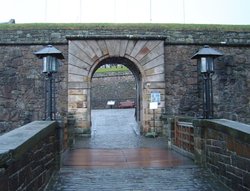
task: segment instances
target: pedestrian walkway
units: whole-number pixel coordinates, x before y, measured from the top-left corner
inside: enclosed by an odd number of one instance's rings
[[[55,184],[48,190],[59,191],[224,191],[229,190],[224,187],[213,177],[207,172],[202,169],[195,166],[182,166],[177,168],[149,169],[140,168],[134,169],[90,169],[68,168],[62,168],[60,172],[55,179]]]
[[[93,124],[92,131],[92,137],[77,137],[74,148],[65,154],[63,167],[54,178],[46,191],[87,191],[91,190],[96,191],[152,191],[160,190],[197,191],[203,190],[216,191],[223,191],[228,190],[214,177],[208,172],[194,164],[193,161],[167,148],[167,141],[163,138],[159,137],[155,138],[148,138],[138,135],[138,131],[134,117],[134,109],[118,110],[113,109],[111,110],[96,110],[92,112],[92,120]]]
[[[190,160],[170,150],[158,148],[136,148],[132,149],[130,148],[128,149],[76,149],[71,151],[69,155],[65,156],[64,165],[66,167],[74,167],[95,169],[96,168],[159,168],[174,167],[182,165],[190,165],[194,163]]]

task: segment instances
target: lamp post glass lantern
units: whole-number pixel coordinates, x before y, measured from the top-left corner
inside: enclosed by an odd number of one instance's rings
[[[57,59],[64,59],[62,52],[57,49],[51,45],[49,45],[44,48],[34,53],[37,57],[43,60],[43,69],[42,71],[45,75],[45,79],[44,83],[45,87],[45,108],[44,119],[47,120],[56,120],[56,109],[55,90],[55,79],[53,74],[58,72],[59,60]]]
[[[213,58],[209,57],[201,57],[200,62],[201,62],[200,65],[200,72],[203,73],[208,73],[206,72],[210,73],[213,73],[214,71],[214,65]]]
[[[57,58],[50,56],[45,56],[47,57],[43,57],[43,73],[57,73],[58,69],[58,67],[59,63]]]
[[[214,73],[214,59],[218,57],[223,55],[222,53],[216,50],[211,48],[207,45],[206,45],[198,51],[193,55],[191,59],[197,59],[199,65],[200,71],[201,75],[202,73],[203,81],[203,118],[207,119],[212,118],[213,118],[213,93],[212,80],[212,76]]]

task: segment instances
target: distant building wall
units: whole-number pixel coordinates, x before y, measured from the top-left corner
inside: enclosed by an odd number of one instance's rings
[[[119,104],[120,101],[125,101],[127,100],[136,101],[136,84],[134,76],[129,72],[113,72],[111,73],[103,73],[105,74],[100,73],[100,74],[96,73],[93,77],[92,79],[91,94],[91,108],[94,109],[100,109],[109,108],[108,104],[107,106],[107,101],[111,100],[115,100],[115,104],[113,108],[117,108]]]

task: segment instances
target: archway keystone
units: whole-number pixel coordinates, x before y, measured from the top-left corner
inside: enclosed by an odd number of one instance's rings
[[[146,38],[131,39],[126,37],[118,39],[112,39],[98,38],[98,37],[90,39],[86,37],[68,37],[69,49],[68,76],[68,112],[70,117],[75,119],[75,127],[76,133],[90,133],[91,123],[90,93],[91,81],[92,76],[103,60],[115,58],[123,58],[129,60],[140,73],[140,78],[138,83],[140,91],[140,119],[139,123],[142,132],[146,132],[151,128],[153,128],[153,112],[149,109],[150,95],[153,92],[159,92],[161,95],[161,102],[156,112],[156,127],[160,132],[162,128],[159,118],[164,110],[165,105],[164,101],[165,95],[164,47],[164,39],[157,37],[148,39]]]

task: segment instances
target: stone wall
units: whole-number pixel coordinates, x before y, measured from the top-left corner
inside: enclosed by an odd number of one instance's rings
[[[150,25],[131,24],[131,25],[116,24],[112,25],[99,24],[93,25],[71,26],[59,27],[61,26],[52,26],[48,27],[45,25],[40,27],[32,26],[31,27],[27,26],[26,29],[18,29],[21,28],[26,28],[21,25],[15,24],[17,25],[13,25],[13,30],[11,27],[5,30],[0,30],[0,44],[3,45],[10,44],[14,45],[21,44],[35,45],[40,44],[67,44],[67,37],[72,36],[77,36],[75,37],[83,36],[90,39],[94,39],[98,38],[103,39],[111,38],[112,39],[116,38],[125,39],[142,38],[153,36],[159,36],[166,37],[166,44],[196,44],[202,45],[206,44],[229,45],[249,45],[250,41],[250,33],[249,29],[244,29],[240,26],[234,26],[233,29],[226,29],[221,26],[213,26],[213,25],[199,29],[193,29],[181,25],[175,29],[171,28],[171,27],[154,24]]]
[[[44,77],[42,73],[42,62],[32,53],[40,49],[44,46],[33,46],[29,45],[11,46],[7,46],[0,46],[0,122],[0,133],[5,132],[28,123],[34,120],[42,120],[44,116]],[[59,113],[65,116],[67,111],[67,65],[65,64],[67,61],[67,46],[57,46],[57,48],[64,52],[65,59],[63,64],[60,68],[56,79],[57,99],[57,108]]]
[[[61,28],[48,29],[44,28],[40,29],[16,29],[0,30],[0,132],[5,132],[34,120],[43,119],[44,106],[43,83],[43,77],[41,73],[41,62],[32,54],[43,47],[43,45],[51,44],[64,53],[65,58],[58,74],[57,87],[57,107],[59,114],[66,117],[68,109],[67,103],[68,101],[68,83],[68,51],[67,36],[84,36],[90,39],[117,39],[150,38],[150,36],[158,36],[165,37],[165,67],[166,91],[165,104],[167,114],[178,114],[194,116],[200,116],[202,112],[201,82],[197,73],[197,68],[196,61],[190,59],[193,54],[205,44],[209,44],[213,48],[223,51],[224,55],[216,60],[215,73],[213,77],[214,93],[214,102],[215,117],[231,119],[246,123],[250,123],[250,119],[249,115],[250,111],[250,75],[249,71],[250,65],[250,31],[242,30],[221,30],[217,28],[208,30],[171,30],[153,25],[150,29],[136,26],[129,28],[123,28],[121,24],[116,27],[103,27],[99,25],[80,29],[65,29]]]
[[[228,46],[224,47],[215,46],[211,47],[217,49],[224,53],[225,55],[215,60],[215,73],[213,76],[214,111],[214,118],[225,118],[246,123],[250,123],[249,112],[250,114],[250,72],[249,74],[250,66],[250,47],[240,47]],[[195,117],[195,116],[200,117],[202,114],[202,84],[201,75],[197,71],[197,64],[196,60],[190,60],[190,58],[196,50],[200,49],[202,46],[184,45],[165,45],[166,81],[166,113],[172,115],[187,115]]]
[[[92,80],[91,95],[91,108],[94,109],[100,109],[109,108],[107,105],[107,101],[112,100],[116,101],[116,102],[113,108],[117,108],[120,101],[124,101],[129,100],[135,101],[136,99],[136,92],[135,79],[131,72],[115,72],[113,73],[107,73],[103,74],[101,73],[97,73],[93,76]]]
[[[200,121],[194,121],[195,131],[195,145],[196,155],[200,155],[202,164],[203,164],[210,170],[226,185],[230,187],[234,190],[250,190],[250,182],[249,184],[250,176],[250,126],[240,123],[227,120],[210,120],[208,121],[202,120]]]
[[[221,181],[226,185],[234,190],[250,190],[250,186],[249,182],[250,178],[250,125],[224,119],[219,119],[207,120],[174,116],[164,116],[165,126],[170,147],[179,152],[193,159],[198,164],[206,168],[210,171]]]
[[[196,50],[200,46],[182,45],[165,45],[165,60],[166,94],[166,114],[173,115],[184,115],[195,116],[200,110],[202,106],[199,98],[197,74],[197,62],[192,62],[191,57]]]
[[[250,47],[240,47],[221,47],[220,50],[224,51],[224,56],[218,59],[216,67],[216,72],[213,78],[214,86],[214,102],[216,117],[221,118],[225,118],[246,123],[250,124],[250,72]]]
[[[16,129],[5,134],[0,137],[0,190],[3,191],[26,190],[43,190],[47,184],[53,174],[59,167],[59,150],[58,131],[57,126],[55,122],[47,121],[36,121]]]

